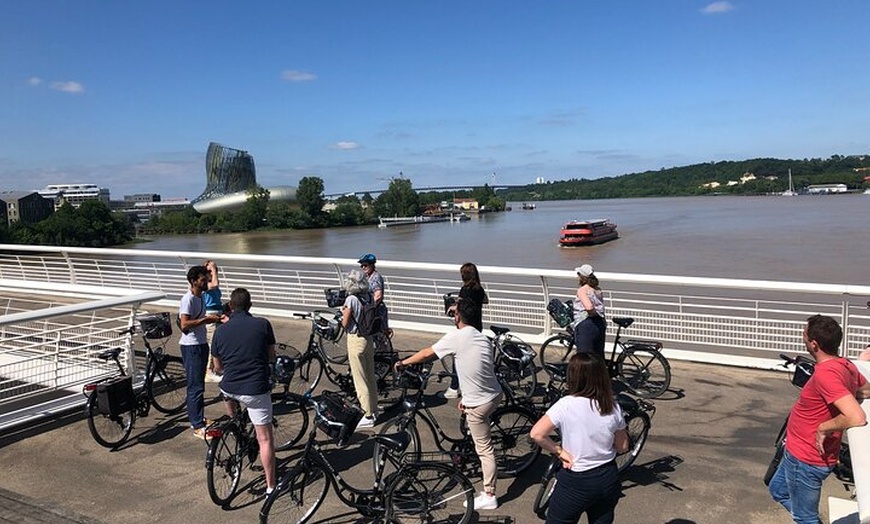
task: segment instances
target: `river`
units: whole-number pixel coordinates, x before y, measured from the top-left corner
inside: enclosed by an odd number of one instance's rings
[[[309,230],[268,231],[243,233],[164,236],[131,247],[144,249],[353,258],[371,251],[383,260],[453,263],[474,262],[479,265],[567,269],[589,262],[599,271],[864,285],[870,283],[870,277],[863,261],[870,253],[866,244],[870,223],[870,195],[851,194],[822,196],[708,197],[686,197],[538,202],[535,210],[521,210],[521,203],[512,203],[513,211],[476,216],[464,223],[437,223],[380,229],[374,226]],[[577,248],[560,248],[557,243],[560,226],[569,220],[607,218],[617,223],[621,238],[601,245]]]

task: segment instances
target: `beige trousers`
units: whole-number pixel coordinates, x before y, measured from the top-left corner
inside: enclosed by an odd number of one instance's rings
[[[374,348],[372,343],[364,337],[356,334],[347,334],[347,340],[348,360],[359,404],[366,416],[373,416],[377,408],[377,380],[374,363]]]
[[[490,417],[495,410],[502,402],[503,393],[500,393],[495,399],[482,405],[473,407],[465,407],[466,418],[469,430],[474,442],[475,448],[480,460],[483,478],[483,488],[486,493],[495,494],[497,474],[497,467],[490,429],[491,425]]]

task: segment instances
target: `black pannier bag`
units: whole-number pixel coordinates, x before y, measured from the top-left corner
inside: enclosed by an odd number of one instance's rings
[[[510,369],[515,372],[522,371],[533,362],[535,355],[533,348],[528,344],[516,338],[510,338],[499,346],[505,361]]]
[[[98,409],[101,414],[115,417],[132,410],[135,406],[135,397],[132,385],[132,377],[128,376],[123,376],[109,381],[98,384],[94,393],[97,395],[97,403]]]
[[[324,390],[319,400],[321,416],[333,424],[327,424],[322,420],[318,420],[318,426],[341,447],[347,445],[357,426],[364,414],[362,410],[347,401],[337,393]]]

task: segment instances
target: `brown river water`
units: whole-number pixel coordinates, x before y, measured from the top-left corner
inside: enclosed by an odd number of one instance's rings
[[[473,216],[469,222],[424,224],[380,229],[375,226],[221,234],[164,236],[136,245],[132,249],[145,249],[352,258],[372,251],[382,260],[462,264],[468,260],[483,265],[556,269],[569,269],[588,262],[601,272],[611,272],[732,278],[861,285],[870,284],[868,233],[870,229],[870,195],[850,194],[846,195],[779,197],[686,197],[538,202],[535,210],[521,210],[521,203],[511,203],[514,211]],[[557,242],[561,225],[569,220],[607,218],[617,223],[621,238],[601,245],[576,248],[560,248]]]

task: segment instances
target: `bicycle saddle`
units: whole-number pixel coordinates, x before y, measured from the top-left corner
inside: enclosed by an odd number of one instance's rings
[[[634,319],[629,317],[615,317],[611,319],[611,320],[618,325],[623,328],[629,327],[634,321]]]
[[[491,324],[490,329],[496,336],[497,337],[502,335],[510,331],[510,328],[492,325]]]
[[[117,359],[121,351],[121,348],[113,348],[115,349],[110,349],[102,352],[97,355],[97,359],[98,358],[102,360],[107,361],[111,359]]]
[[[410,433],[402,431],[402,432],[375,435],[376,442],[383,445],[392,451],[401,452],[407,448],[411,441]]]

